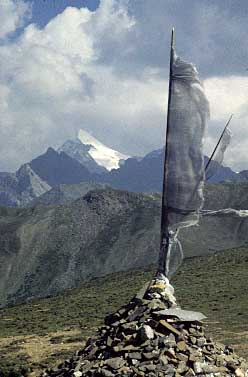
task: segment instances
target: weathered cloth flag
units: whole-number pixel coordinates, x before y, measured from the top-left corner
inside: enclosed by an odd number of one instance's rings
[[[163,220],[166,229],[161,229],[164,234],[166,261],[163,258],[163,250],[161,250],[160,257],[160,272],[164,267],[166,276],[169,277],[177,268],[183,256],[181,245],[177,239],[177,235],[180,228],[198,224],[200,211],[203,205],[203,186],[205,177],[203,151],[203,140],[206,124],[209,117],[209,105],[201,84],[199,80],[197,71],[194,65],[186,62],[177,57],[173,48],[170,81],[170,96],[168,110],[167,136],[165,158],[165,173],[164,178],[162,211],[165,215]]]
[[[168,218],[168,225],[169,229],[174,231],[182,227],[194,225],[199,221],[199,212],[203,204],[203,194],[202,190],[205,176],[204,171],[203,144],[203,139],[207,120],[209,116],[209,105],[201,84],[198,78],[197,70],[193,64],[187,63],[182,60],[174,54],[172,67],[171,86],[171,99],[169,111],[169,130],[166,143],[167,148],[165,166],[164,204]]]

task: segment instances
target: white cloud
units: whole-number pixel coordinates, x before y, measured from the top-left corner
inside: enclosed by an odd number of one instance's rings
[[[248,77],[232,76],[226,77],[215,77],[205,80],[205,83],[204,83],[207,96],[211,99],[211,112],[213,119],[223,121],[231,114],[235,114],[238,118],[243,115],[244,112],[248,110]]]
[[[18,39],[12,42],[7,40],[0,48],[0,145],[1,151],[0,170],[13,169],[41,153],[49,146],[59,146],[65,139],[74,137],[79,129],[84,128],[104,143],[127,154],[143,154],[161,146],[164,141],[167,100],[167,69],[161,74],[161,61],[165,48],[165,44],[161,47],[162,36],[161,31],[166,20],[166,30],[170,28],[170,7],[165,14],[164,2],[158,1],[158,7],[154,8],[149,7],[149,2],[144,1],[144,9],[132,8],[134,2],[109,0],[102,0],[99,8],[94,13],[85,8],[80,9],[69,7],[53,19],[42,29],[33,24],[26,27]],[[231,111],[240,115],[234,117],[235,133],[243,137],[236,137],[227,159],[236,169],[245,168],[248,164],[245,154],[247,132],[245,128],[248,119],[247,102],[247,79],[234,76],[208,78],[205,82],[206,90],[210,100],[212,112],[208,145],[212,146]],[[168,57],[163,55],[163,65],[167,65]],[[235,148],[241,152],[234,157]]]
[[[212,149],[231,114],[234,115],[230,125],[233,135],[231,143],[227,150],[225,158],[225,164],[232,167],[235,170],[244,169],[248,169],[248,158],[247,154],[248,144],[248,77],[232,76],[227,77],[213,77],[204,81],[206,93],[210,101],[211,109],[211,121],[209,125],[208,148],[208,152]]]
[[[31,9],[30,4],[26,3],[21,0],[1,0],[0,5],[0,39],[4,38],[13,32],[24,24],[25,20],[29,18]]]
[[[80,9],[69,7],[46,25],[43,30],[32,24],[28,26],[16,41],[0,47],[0,57],[2,74],[1,83],[3,89],[0,107],[1,117],[0,125],[1,161],[0,170],[17,168],[20,164],[43,152],[50,145],[57,146],[63,142],[65,138],[70,138],[74,136],[79,128],[84,127],[109,143],[117,144],[120,149],[124,149],[123,144],[117,142],[122,139],[127,142],[133,140],[132,133],[137,132],[137,127],[146,129],[149,124],[141,124],[144,120],[144,115],[157,100],[156,96],[150,101],[151,90],[160,84],[155,81],[141,82],[137,80],[123,80],[115,75],[112,71],[112,67],[98,64],[98,58],[101,54],[101,49],[98,45],[100,39],[104,40],[109,39],[112,45],[124,39],[126,34],[130,31],[134,24],[133,17],[129,17],[124,6],[113,1],[102,1],[100,8],[94,13],[84,8]],[[133,141],[133,152],[137,143]],[[142,111],[142,103],[146,109]],[[110,132],[113,140],[108,137]]]

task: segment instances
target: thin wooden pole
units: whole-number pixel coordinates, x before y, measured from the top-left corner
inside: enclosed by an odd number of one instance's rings
[[[229,119],[225,126],[223,131],[213,151],[205,167],[205,172],[206,172],[215,154],[222,139],[226,130],[232,119],[233,115],[234,114],[232,114]]]
[[[171,36],[170,59],[169,79],[168,100],[167,116],[166,139],[165,145],[164,164],[163,186],[162,191],[162,206],[161,221],[160,244],[159,268],[158,272],[165,273],[165,266],[168,248],[169,244],[168,229],[168,216],[165,204],[165,187],[167,179],[168,171],[168,166],[169,144],[170,120],[171,97],[172,81],[172,70],[174,59],[174,34],[175,36],[174,28],[172,28]]]

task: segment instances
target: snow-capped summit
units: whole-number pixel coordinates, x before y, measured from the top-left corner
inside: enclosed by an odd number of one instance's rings
[[[107,171],[104,167],[99,165],[92,157],[89,153],[90,148],[92,147],[89,145],[84,144],[77,138],[72,140],[67,140],[58,150],[59,153],[62,152],[66,153],[67,155],[76,160],[85,167],[92,173],[98,173],[96,174],[106,173]]]
[[[108,147],[95,138],[85,130],[81,129],[78,134],[78,139],[85,145],[90,146],[88,152],[91,157],[95,160],[97,164],[105,168],[109,171],[119,168],[121,164],[121,160],[125,160],[130,157],[119,152]]]

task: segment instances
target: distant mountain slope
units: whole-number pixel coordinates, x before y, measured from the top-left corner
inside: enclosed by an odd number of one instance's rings
[[[239,174],[241,177],[247,180],[248,180],[248,170],[242,170],[244,171],[240,171]]]
[[[77,184],[83,182],[93,182],[97,184],[106,184],[114,188],[126,190],[134,192],[161,192],[164,166],[164,150],[160,149],[147,154],[144,158],[133,157],[125,160],[121,160],[121,154],[106,147],[93,138],[89,135],[84,133],[86,143],[90,142],[94,143],[94,147],[88,144],[83,144],[79,139],[67,141],[58,151],[50,148],[43,154],[34,159],[28,164],[23,165],[16,173],[0,173],[0,204],[14,206],[27,206],[32,201],[52,188],[56,188],[62,184]],[[235,182],[246,181],[245,172],[238,174],[232,171],[230,168],[221,166],[217,163],[213,163],[214,173],[207,183],[216,183],[226,181],[231,181]],[[102,162],[106,161],[106,168],[99,165],[100,156],[102,152]],[[57,195],[49,193],[49,203],[52,204],[52,196],[56,201]],[[121,165],[118,169],[106,170],[113,166],[117,166]]]
[[[66,153],[67,155],[81,163],[84,166],[92,173],[95,173],[100,174],[108,171],[105,167],[99,165],[89,153],[92,148],[92,146],[87,144],[83,144],[79,139],[74,139],[76,140],[67,140],[58,150],[59,153],[62,152]]]
[[[25,164],[15,173],[0,173],[0,205],[17,206],[21,207],[30,205],[33,200],[39,197],[53,188],[57,187],[62,184],[71,184],[85,182],[92,182],[97,180],[94,174],[90,173],[87,168],[63,152],[58,153],[53,148],[48,148],[48,150],[43,154],[34,159],[29,163]]]
[[[127,159],[120,168],[110,171],[108,175],[104,175],[102,178],[105,182],[116,188],[129,190],[136,192],[161,192],[162,188],[163,173],[164,167],[164,149],[160,149],[147,154],[143,159],[131,158]],[[245,179],[238,174],[232,171],[230,168],[222,166],[215,162],[213,162],[213,169],[214,173],[208,181],[208,183],[216,183],[226,181],[244,181]],[[205,161],[207,162],[209,158],[205,157]]]
[[[210,167],[210,172],[214,173],[212,174],[208,180],[209,183],[217,183],[226,181],[239,182],[245,181],[244,177],[243,177],[238,173],[234,172],[231,168],[221,165],[217,162],[216,161],[212,161]],[[205,165],[208,161],[208,157],[205,156]]]
[[[162,188],[163,167],[164,155],[161,149],[157,151],[147,154],[144,158],[140,159],[135,158],[131,158],[127,159],[123,165],[119,169],[115,169],[109,172],[109,174],[104,176],[103,178],[105,182],[116,188],[121,189],[129,190],[135,192],[161,192]]]
[[[36,174],[32,169],[29,164],[25,164],[15,173],[0,173],[0,205],[17,206],[24,206],[47,191],[51,189],[50,185]]]
[[[29,209],[18,209],[2,207],[0,213],[0,298],[1,304],[55,293],[69,287],[77,286],[79,282],[95,276],[101,276],[113,271],[124,270],[131,267],[146,265],[150,255],[155,253],[154,242],[156,235],[153,231],[157,218],[158,207],[152,199],[139,195],[109,190],[105,192],[93,192],[67,206],[39,206]]]
[[[72,158],[63,152],[59,153],[52,149],[53,148],[49,148],[43,155],[39,156],[31,161],[30,165],[34,172],[45,181],[52,187],[55,187],[61,184],[70,184],[93,180],[91,175],[87,168],[86,168],[76,160]]]
[[[214,209],[216,210],[224,208],[244,209],[248,209],[248,182],[244,181],[245,182],[229,182],[210,184],[205,188],[204,192],[205,202],[204,207],[207,209]]]
[[[0,172],[0,204],[2,205],[15,206],[19,204],[20,202],[17,197],[17,191],[18,181],[17,181],[15,173]]]
[[[157,260],[159,246],[160,206],[161,199],[159,195],[147,195],[107,189],[105,190],[88,192],[85,196],[67,205],[53,206],[37,206],[32,208],[20,209],[0,207],[0,304],[13,303],[34,297],[52,295],[66,288],[75,287],[82,281],[98,276],[102,276],[112,272],[147,266]],[[201,219],[200,226],[182,230],[180,236],[186,257],[209,254],[214,250],[220,250],[241,246],[248,242],[248,219],[211,217]],[[242,209],[248,209],[247,184],[236,184],[214,185],[206,195],[206,208],[216,208],[221,197],[223,207],[228,207],[232,196],[232,204],[239,204],[238,197],[242,197]]]
[[[83,196],[90,191],[103,190],[107,186],[103,184],[98,184],[94,182],[80,182],[82,183],[69,185],[63,184],[58,186],[46,192],[42,195],[35,199],[30,203],[30,206],[34,206],[38,204],[53,205],[61,204],[65,204],[73,201]]]

